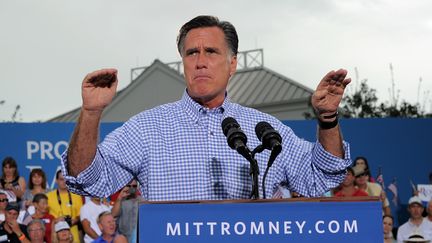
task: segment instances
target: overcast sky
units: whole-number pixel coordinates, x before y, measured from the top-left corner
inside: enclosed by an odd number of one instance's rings
[[[243,51],[258,48],[264,48],[264,62],[266,67],[295,80],[314,89],[322,76],[330,70],[344,67],[355,81],[355,67],[359,70],[360,79],[368,78],[368,85],[378,90],[379,99],[388,100],[391,83],[389,64],[393,64],[396,89],[400,89],[400,98],[414,103],[418,100],[430,110],[432,93],[428,97],[424,94],[432,89],[432,0],[321,0],[317,1],[297,0],[238,0],[222,0],[214,1],[192,0],[177,1],[109,0],[76,0],[72,1],[54,0],[23,1],[19,0],[0,0],[0,101],[6,100],[0,107],[0,120],[10,119],[16,105],[21,105],[18,120],[26,122],[48,119],[80,106],[81,102],[80,86],[83,78],[88,72],[105,67],[114,67],[119,70],[120,88],[130,84],[130,69],[139,66],[148,66],[156,59],[166,62],[181,60],[176,50],[175,38],[181,25],[197,15],[204,14],[215,15],[234,24],[239,34],[239,50]],[[419,89],[420,76],[422,81]]]

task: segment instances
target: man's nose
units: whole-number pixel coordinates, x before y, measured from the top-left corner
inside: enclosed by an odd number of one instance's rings
[[[196,61],[196,69],[198,69],[207,68],[208,64],[208,60],[205,54],[206,53],[198,53]]]

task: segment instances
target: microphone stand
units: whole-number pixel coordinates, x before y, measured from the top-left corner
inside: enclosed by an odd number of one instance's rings
[[[250,198],[255,199],[259,199],[259,182],[258,178],[259,172],[259,168],[257,160],[254,157],[256,148],[252,152],[246,147],[238,147],[237,152],[240,154],[250,162],[250,174],[252,178],[252,190]]]

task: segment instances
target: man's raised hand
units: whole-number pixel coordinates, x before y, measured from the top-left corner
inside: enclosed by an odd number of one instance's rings
[[[87,74],[82,83],[82,97],[83,103],[82,107],[85,111],[96,112],[102,112],[104,108],[110,104],[116,92],[118,82],[116,69],[103,69]]]

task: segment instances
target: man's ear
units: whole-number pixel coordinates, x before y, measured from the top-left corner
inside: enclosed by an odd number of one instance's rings
[[[231,57],[230,64],[230,77],[231,77],[235,74],[237,67],[237,56],[235,55]]]

